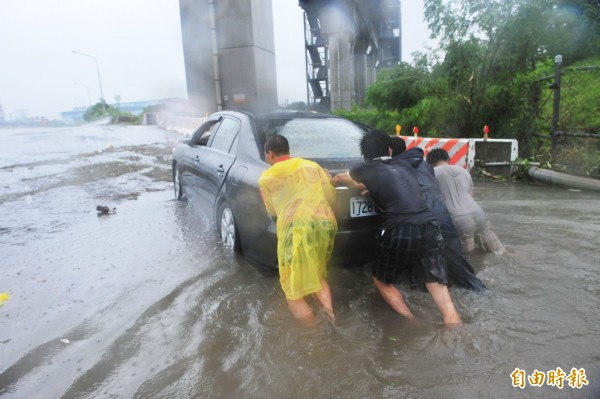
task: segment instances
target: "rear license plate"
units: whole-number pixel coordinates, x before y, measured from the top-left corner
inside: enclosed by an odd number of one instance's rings
[[[361,196],[357,197],[350,197],[350,217],[362,217],[366,216],[377,215],[377,214],[373,200],[368,197]]]

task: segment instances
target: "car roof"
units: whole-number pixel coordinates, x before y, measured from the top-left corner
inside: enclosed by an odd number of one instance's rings
[[[225,114],[235,115],[236,114],[243,114],[252,119],[260,120],[279,119],[328,119],[326,118],[335,119],[346,119],[344,118],[330,114],[311,111],[281,110],[255,111],[257,112],[241,111],[232,111],[228,110],[226,111],[220,111],[216,113],[220,115]]]
[[[253,116],[257,119],[290,119],[307,118],[311,119],[320,118],[328,118],[343,119],[339,117],[334,115],[322,113],[311,111],[300,111],[278,110],[279,111],[274,111],[257,113]]]

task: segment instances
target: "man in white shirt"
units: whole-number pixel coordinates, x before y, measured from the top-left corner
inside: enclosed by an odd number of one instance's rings
[[[430,151],[427,156],[427,160],[434,168],[436,179],[439,183],[446,205],[455,226],[461,236],[461,242],[466,253],[474,250],[476,237],[483,250],[499,254],[505,253],[505,249],[493,230],[490,222],[486,214],[473,197],[473,183],[470,173],[462,167],[449,164],[450,157],[446,150],[439,148]]]

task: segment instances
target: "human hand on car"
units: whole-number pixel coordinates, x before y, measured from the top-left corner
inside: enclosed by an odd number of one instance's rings
[[[336,187],[341,186],[347,186],[351,180],[350,176],[347,173],[343,172],[341,173],[336,174],[336,175],[331,177],[331,181],[332,185]]]
[[[355,188],[363,191],[369,193],[364,184],[356,182],[350,177],[349,172],[341,172],[336,175],[331,179],[332,183],[335,187],[341,186],[345,186],[351,188]],[[362,194],[365,195],[367,194]]]

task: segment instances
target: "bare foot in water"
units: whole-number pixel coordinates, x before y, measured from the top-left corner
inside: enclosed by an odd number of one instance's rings
[[[445,327],[447,328],[451,328],[456,327],[462,324],[461,318],[456,313],[456,317],[449,317],[445,319],[444,320],[443,322]]]
[[[332,309],[328,309],[328,308],[322,306],[320,310],[321,310],[321,312],[327,320],[329,322],[332,324],[334,324],[336,319]]]

